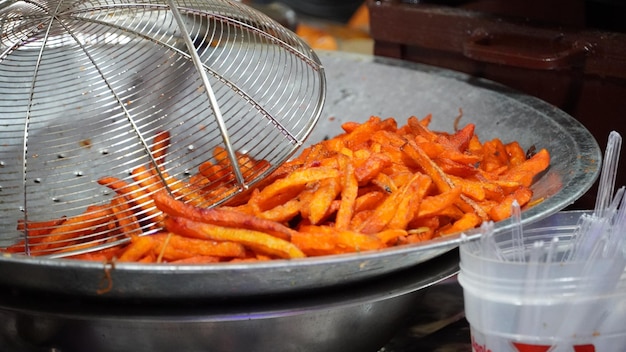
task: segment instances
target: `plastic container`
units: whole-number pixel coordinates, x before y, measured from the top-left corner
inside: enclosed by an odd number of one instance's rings
[[[504,259],[493,254],[481,255],[484,246],[479,240],[460,245],[461,261],[458,279],[463,288],[466,316],[470,326],[473,352],[596,352],[626,352],[626,276],[622,272],[620,280],[602,280],[605,276],[597,274],[610,269],[610,261],[598,261],[593,267],[585,266],[585,262],[562,262],[562,258],[569,248],[576,223],[583,211],[557,213],[540,222],[524,228],[522,237],[525,261],[513,261],[510,257],[518,254],[513,251],[515,239],[512,234],[499,234],[494,238],[501,249],[499,253]],[[529,258],[534,243],[539,240],[549,245],[542,261],[535,261],[531,265]],[[549,254],[552,260],[545,260]],[[553,243],[555,236],[559,240]]]

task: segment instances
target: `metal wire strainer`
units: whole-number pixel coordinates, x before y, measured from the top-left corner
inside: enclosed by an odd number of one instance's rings
[[[36,234],[27,227],[18,231],[18,224],[77,216],[93,205],[107,206],[116,194],[97,180],[110,175],[132,187],[139,185],[131,173],[141,167],[159,171],[143,175],[157,178],[162,188],[185,184],[195,185],[177,192],[211,186],[211,182],[226,184],[217,192],[203,194],[203,206],[213,206],[229,199],[265,177],[294,153],[311,131],[321,112],[326,92],[324,71],[315,53],[298,37],[263,14],[239,3],[223,0],[93,0],[0,0],[0,248],[25,239],[24,252],[33,255],[47,255],[47,249],[28,244],[36,241]],[[60,243],[55,247],[69,253],[111,245],[124,238],[109,238],[93,233],[79,242]],[[203,178],[201,186],[191,177],[205,161],[214,162],[215,178]],[[136,210],[144,213],[140,223],[143,234],[155,231],[150,211]],[[156,141],[164,131],[171,135],[166,152]],[[253,160],[244,166],[236,162],[242,154]],[[108,222],[104,227],[119,226]],[[228,180],[217,177],[228,174]]]

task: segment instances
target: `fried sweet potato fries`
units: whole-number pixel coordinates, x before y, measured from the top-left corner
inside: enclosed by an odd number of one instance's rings
[[[213,161],[206,161],[188,180],[182,181],[168,175],[163,165],[169,141],[168,132],[157,133],[152,149],[157,164],[138,167],[132,171],[132,181],[106,176],[99,183],[117,192],[108,205],[92,206],[79,216],[17,225],[28,234],[31,254],[47,254],[90,246],[84,239],[90,234],[104,237],[120,234],[129,238],[129,242],[94,252],[71,256],[77,259],[127,262],[206,263],[232,261],[250,261],[325,255],[374,250],[422,241],[474,228],[484,221],[499,221],[510,216],[512,202],[516,200],[521,206],[529,206],[533,194],[530,187],[535,177],[549,167],[550,155],[544,148],[529,156],[516,141],[505,143],[498,139],[480,142],[471,123],[453,133],[435,132],[428,128],[431,115],[421,119],[410,117],[405,125],[399,126],[395,119],[374,117],[363,123],[349,122],[342,125],[344,133],[305,149],[299,156],[283,164],[251,191],[234,198],[232,202],[213,208],[201,207],[217,196],[228,197],[227,185],[234,180],[223,150],[216,149]],[[269,167],[269,163],[241,154],[238,161],[245,178],[257,175]],[[8,247],[3,251],[24,253],[23,242]],[[145,233],[145,222],[149,222],[150,235]]]

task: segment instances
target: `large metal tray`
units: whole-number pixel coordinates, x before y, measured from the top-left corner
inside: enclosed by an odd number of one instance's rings
[[[601,162],[601,151],[593,136],[575,119],[551,105],[494,83],[454,72],[416,64],[355,54],[319,52],[327,76],[328,88],[325,107],[321,118],[307,142],[312,143],[339,133],[341,123],[347,121],[364,121],[372,115],[395,118],[402,122],[411,115],[422,116],[433,113],[432,129],[452,131],[454,119],[462,112],[461,124],[473,122],[482,141],[497,137],[505,141],[518,140],[523,147],[547,148],[553,157],[550,167],[533,186],[535,197],[545,200],[523,212],[523,223],[536,222],[570,205],[590,188],[598,176]],[[392,248],[374,252],[247,264],[218,264],[190,266],[127,264],[112,265],[103,263],[6,255],[0,258],[0,284],[16,288],[112,299],[121,298],[171,299],[222,297],[241,297],[290,293],[342,285],[380,276],[429,260],[454,248],[462,241],[475,239],[480,235],[475,231],[462,235],[454,235],[418,244]],[[511,228],[510,220],[496,224],[496,232]],[[99,294],[98,289],[108,282],[109,277],[113,286],[105,294]]]
[[[433,286],[455,275],[459,269],[459,255],[456,249],[429,261],[373,280],[357,283],[342,290],[319,291],[274,299],[247,299],[231,301],[218,299],[161,302],[107,301],[61,297],[54,295],[0,293],[0,344],[4,351],[19,352],[85,351],[94,352],[139,352],[204,351],[221,352],[244,351],[269,352],[307,351],[312,352],[375,352],[401,330],[409,317],[416,316],[428,321],[427,316],[418,316],[425,308],[425,297]]]

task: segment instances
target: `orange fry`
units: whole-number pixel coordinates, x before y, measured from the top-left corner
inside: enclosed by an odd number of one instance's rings
[[[329,232],[334,233],[337,237],[337,245],[350,251],[361,251],[379,249],[383,248],[384,246],[380,240],[374,235],[365,234],[353,231],[345,230],[338,230],[331,227],[321,226],[309,226],[307,227],[302,227],[300,231],[311,233],[317,231],[322,232]]]
[[[496,138],[492,140],[485,142],[482,147],[483,151],[483,158],[480,164],[480,168],[488,172],[495,173],[499,173],[505,170],[508,166],[508,157],[506,149],[504,145],[501,140]]]
[[[34,222],[30,220],[25,226],[25,222],[21,219],[18,221],[17,230],[23,233],[28,237],[28,245],[32,251],[32,246],[45,240],[52,230],[63,223],[67,219],[65,218],[51,220]],[[26,252],[26,240],[22,240],[1,250],[9,253],[22,253]]]
[[[117,196],[112,199],[111,203],[111,207],[112,213],[116,220],[120,231],[129,237],[141,234],[142,231],[137,218],[133,212],[130,208],[127,202],[125,197]]]
[[[244,246],[239,243],[224,241],[213,241],[201,239],[185,237],[177,234],[162,233],[151,236],[155,240],[155,245],[154,249],[155,253],[160,253],[164,245],[168,246],[163,250],[163,258],[169,261],[174,260],[178,260],[190,257],[204,256],[208,256],[220,258],[241,258],[246,256],[246,251]],[[170,235],[169,239],[166,238]]]
[[[513,167],[501,175],[501,180],[518,182],[526,187],[530,187],[535,176],[546,169],[550,163],[550,156],[546,149],[542,149],[529,159]]]
[[[380,249],[386,246],[378,237],[357,232],[344,230],[340,230],[327,226],[301,226],[299,233],[293,237],[292,242],[309,255],[336,254]]]
[[[393,241],[398,241],[400,237],[401,238],[405,237],[409,234],[408,233],[405,229],[388,229],[375,234],[375,235],[382,243],[393,245]]]
[[[358,192],[358,179],[356,175],[356,171],[348,158],[344,157],[340,157],[339,161],[342,172],[341,189],[341,198],[335,221],[335,228],[342,230],[346,230],[348,229],[356,207]]]
[[[391,158],[383,154],[377,153],[373,153],[364,163],[356,168],[354,172],[356,178],[359,184],[362,185],[366,184],[373,179],[383,170],[391,165]]]
[[[48,234],[56,227],[63,223],[67,219],[64,217],[62,218],[44,221],[32,221],[24,222],[22,218],[18,221],[17,230],[26,234],[29,236],[29,243],[36,243],[41,241],[41,236],[44,236]]]
[[[160,223],[164,218],[163,214],[156,208],[153,201],[146,191],[137,184],[132,184],[112,176],[106,176],[99,179],[97,183],[108,187],[115,191],[118,194],[124,196],[141,208],[145,217],[156,223]]]
[[[164,185],[160,180],[159,175],[155,174],[145,166],[139,166],[131,171],[131,174],[134,180],[141,185],[141,187],[145,189],[151,193],[156,192],[161,189]]]
[[[416,174],[412,181],[402,187],[385,199],[362,224],[354,230],[368,234],[379,232],[386,228],[403,228],[411,221],[421,201],[421,197],[426,191],[430,185],[430,178],[420,174]],[[417,193],[418,197],[412,197]]]
[[[281,258],[298,258],[305,257],[305,254],[292,243],[265,233],[252,230],[235,228],[223,227],[194,221],[180,217],[168,217],[165,223],[168,230],[177,234],[194,238],[221,241],[230,241],[240,243],[254,250]]]
[[[357,197],[355,204],[355,212],[361,212],[361,211],[374,209],[376,205],[380,204],[387,195],[386,193],[378,191],[371,191]]]
[[[110,220],[111,210],[102,206],[90,206],[84,213],[76,216],[67,218],[61,225],[53,229],[38,245],[33,248],[33,251],[40,251],[67,246],[71,240],[91,233],[94,229]]]
[[[461,192],[461,188],[457,187],[450,190],[435,196],[428,196],[423,199],[420,205],[417,217],[423,218],[428,217],[434,216],[444,211],[444,209],[453,206],[458,199],[460,199]]]
[[[151,149],[151,153],[155,161],[158,166],[162,166],[165,160],[165,156],[169,147],[170,143],[170,135],[169,131],[160,131],[155,135]]]
[[[331,207],[331,205],[341,190],[339,181],[335,178],[327,178],[320,181],[319,187],[312,195],[308,208],[308,219],[312,224],[316,224],[320,222],[328,216],[328,211]]]
[[[344,145],[349,148],[354,149],[358,146],[362,145],[367,142],[373,133],[380,130],[394,131],[398,128],[395,120],[390,118],[388,119],[382,120],[378,117],[372,116],[364,123],[356,125],[349,132],[349,133],[343,136]],[[348,126],[345,123],[342,127],[343,127],[345,131]]]
[[[160,171],[161,176],[172,193],[179,197],[183,199],[187,202],[196,206],[202,206],[208,204],[207,199],[192,185],[186,182],[180,180],[168,174],[164,169]]]
[[[427,176],[417,173],[414,177],[401,191],[400,199],[396,206],[395,212],[387,225],[387,229],[406,229],[408,225],[417,213],[423,198],[432,183],[431,179]]]
[[[495,221],[503,220],[511,216],[511,208],[513,201],[517,200],[518,204],[522,207],[528,203],[532,197],[532,191],[528,188],[524,187],[520,187],[511,194],[507,195],[502,201],[490,209],[488,213],[491,218]]]
[[[220,261],[220,257],[210,256],[193,256],[171,261],[169,261],[169,263],[174,264],[201,264],[216,263]]]
[[[460,219],[456,221],[450,226],[439,232],[443,235],[449,234],[456,233],[468,230],[474,228],[479,225],[482,221],[481,217],[480,217],[474,213],[465,213]]]
[[[513,141],[505,145],[505,149],[508,155],[509,163],[513,168],[527,160],[525,152],[517,141]]]
[[[143,236],[139,237],[134,237],[131,242],[122,253],[118,259],[119,262],[130,262],[137,261],[153,249],[154,241],[152,237],[148,236]]]
[[[118,246],[114,246],[94,252],[85,253],[71,256],[68,257],[68,259],[84,260],[104,262],[109,262],[113,260],[118,257],[119,252],[123,250]]]
[[[210,161],[206,161],[200,165],[198,169],[199,173],[212,182],[219,182],[224,183],[232,180],[235,178],[227,169],[222,166],[214,164]]]
[[[291,199],[285,203],[277,206],[273,208],[256,214],[259,218],[263,219],[277,222],[282,223],[286,222],[292,219],[300,213],[301,205],[299,199]]]
[[[225,209],[207,208],[196,207],[175,199],[162,190],[152,196],[157,207],[170,216],[185,217],[191,220],[208,223],[221,226],[244,228],[249,228],[258,231],[265,232],[277,237],[285,239],[289,239],[296,231],[276,222],[263,219],[247,214]]]
[[[257,207],[261,210],[270,209],[276,206],[281,194],[287,194],[289,199],[294,197],[303,190],[307,183],[313,182],[328,178],[335,178],[339,176],[338,170],[324,167],[314,167],[312,168],[297,170],[291,173],[284,178],[278,180],[263,189],[254,199]]]
[[[436,141],[438,137],[437,134],[427,128],[427,126],[420,122],[418,118],[414,116],[412,116],[407,119],[407,126],[410,128],[414,135],[423,137],[426,140],[432,142]],[[427,120],[429,120],[431,115],[427,116]]]

